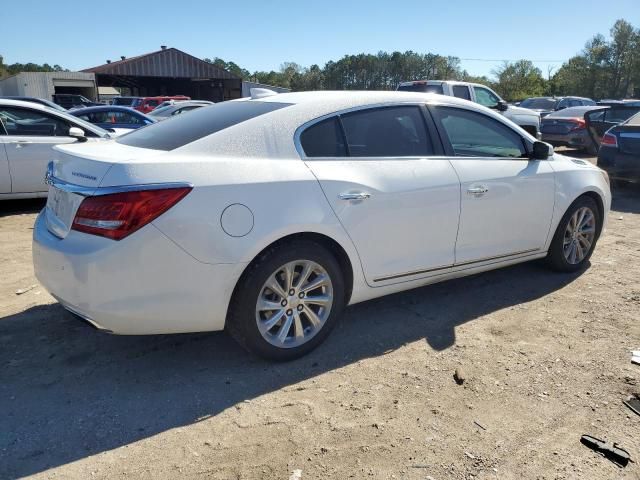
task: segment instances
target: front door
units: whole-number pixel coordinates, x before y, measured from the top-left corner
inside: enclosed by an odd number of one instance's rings
[[[5,127],[7,135],[2,136],[12,180],[12,193],[23,193],[46,192],[47,188],[43,181],[47,165],[53,155],[52,146],[67,143],[73,143],[77,140],[68,136],[70,124],[60,118],[38,110],[20,107],[11,107],[1,106],[0,111],[0,117]]]
[[[2,125],[0,120],[0,194],[11,193],[11,179],[8,161],[6,154],[5,147],[2,139],[4,138]]]
[[[449,161],[442,156],[436,157],[431,136],[428,132],[422,107],[411,105],[404,105],[360,110],[333,117],[312,125],[300,135],[300,144],[306,157],[306,162],[317,178],[334,211],[355,245],[368,283],[373,286],[416,279],[453,265],[455,241],[458,225],[460,197],[458,178]]]
[[[455,253],[456,265],[537,253],[544,248],[549,231],[553,212],[555,191],[554,172],[549,161],[529,160],[526,140],[517,132],[503,122],[483,114],[462,108],[437,106],[432,109],[451,157],[451,162],[460,179],[461,185],[461,205],[460,224]]]

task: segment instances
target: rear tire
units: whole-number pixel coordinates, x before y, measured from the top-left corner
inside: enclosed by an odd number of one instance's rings
[[[593,199],[587,196],[581,196],[573,202],[561,219],[559,223],[551,243],[546,260],[549,267],[558,272],[574,272],[584,268],[592,254],[598,239],[601,230],[602,220],[597,204]]]
[[[332,254],[320,244],[304,240],[294,240],[271,248],[261,254],[247,269],[239,281],[230,304],[226,328],[230,335],[247,350],[266,359],[281,361],[291,360],[307,354],[325,340],[337,322],[344,308],[345,300],[345,291],[343,275],[338,262]]]

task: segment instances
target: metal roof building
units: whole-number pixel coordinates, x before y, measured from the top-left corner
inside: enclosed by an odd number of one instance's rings
[[[169,48],[162,46],[160,50],[130,58],[123,57],[118,61],[109,61],[102,65],[83,70],[83,72],[95,74],[97,85],[126,89],[131,96],[187,95],[193,99],[210,100],[216,102],[242,97],[242,82],[240,78],[227,71],[175,48]]]

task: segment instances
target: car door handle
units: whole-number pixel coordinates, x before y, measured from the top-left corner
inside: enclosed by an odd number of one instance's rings
[[[467,189],[467,193],[471,195],[477,196],[481,196],[488,192],[488,188],[485,186],[478,186],[474,187],[471,187]]]
[[[27,145],[33,143],[32,141],[26,140],[15,140],[17,141],[13,141],[7,142],[11,144],[16,144],[16,148],[20,148],[25,145]]]
[[[364,200],[370,198],[370,194],[366,192],[349,192],[347,193],[343,193],[339,195],[339,198],[343,200]]]

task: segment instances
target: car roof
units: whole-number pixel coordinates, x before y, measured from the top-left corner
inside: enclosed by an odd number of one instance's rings
[[[92,113],[106,111],[118,111],[136,114],[143,115],[142,113],[132,108],[123,106],[113,105],[106,105],[102,106],[94,106],[75,109],[70,112],[73,115],[77,116],[77,114]]]
[[[5,106],[10,106],[30,108],[35,109],[60,111],[44,105],[40,103],[36,102],[29,101],[8,99],[0,98],[0,105]]]

